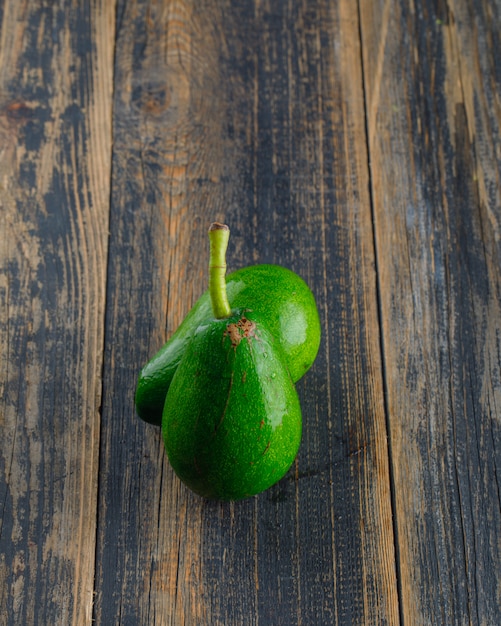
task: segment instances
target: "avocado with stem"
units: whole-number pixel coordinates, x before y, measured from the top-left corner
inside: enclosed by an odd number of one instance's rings
[[[228,237],[227,227],[213,223],[209,232],[211,243],[209,294],[213,316],[199,324],[192,334],[169,386],[163,410],[162,429],[166,451],[171,465],[178,476],[192,491],[208,499],[237,500],[255,495],[270,487],[284,476],[294,461],[301,441],[302,420],[299,400],[286,361],[285,353],[260,313],[254,311],[251,307],[235,310],[230,307],[227,296],[224,258]]]
[[[281,346],[286,366],[295,384],[311,366],[318,352],[321,334],[319,316],[314,297],[306,282],[294,272],[282,266],[262,264],[242,268],[226,276],[227,300],[233,310],[248,308],[260,316],[267,329]],[[166,396],[174,374],[189,343],[199,325],[212,318],[213,313],[209,291],[206,291],[198,300],[173,335],[141,370],[137,384],[135,398],[136,411],[144,421],[157,425],[161,425],[162,411]]]

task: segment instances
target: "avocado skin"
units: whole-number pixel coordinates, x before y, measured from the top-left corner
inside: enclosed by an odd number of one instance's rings
[[[281,266],[265,264],[245,267],[226,276],[228,301],[233,309],[248,308],[255,312],[260,313],[264,324],[282,347],[285,363],[295,384],[311,366],[318,352],[321,334],[319,316],[314,297],[305,281],[290,270]],[[141,370],[136,388],[135,401],[137,414],[145,421],[157,425],[161,425],[162,411],[168,389],[178,365],[195,330],[203,322],[213,318],[209,294],[207,290],[195,304],[173,335]]]
[[[284,362],[282,349],[255,313],[242,310],[230,318],[205,322],[197,328],[174,375],[166,397],[162,421],[162,430],[166,451],[171,465],[178,476],[192,491],[208,499],[237,500],[255,495],[270,487],[284,476],[296,457],[301,439],[302,422],[299,400],[292,380]]]

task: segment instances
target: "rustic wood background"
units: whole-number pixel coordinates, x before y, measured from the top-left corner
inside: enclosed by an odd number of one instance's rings
[[[1,0],[0,57],[0,625],[254,625],[465,624],[497,626],[501,616],[501,0]],[[317,362],[298,386],[304,417],[304,438],[296,465],[281,483],[253,499],[233,504],[209,503],[189,493],[174,476],[165,457],[159,429],[141,422],[134,413],[133,398],[138,370],[174,330],[207,284],[207,226],[215,219],[229,223],[232,231],[228,259],[231,269],[262,261],[283,264],[304,276],[317,297],[324,334]]]

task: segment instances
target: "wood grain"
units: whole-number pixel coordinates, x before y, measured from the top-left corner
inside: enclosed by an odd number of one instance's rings
[[[175,329],[206,285],[206,268],[208,264],[207,229],[211,221],[223,219],[222,200],[215,191],[224,188],[224,122],[220,93],[221,75],[212,19],[218,19],[217,6],[198,10],[188,2],[119,2],[117,36],[110,256],[104,390],[97,572],[100,583],[96,596],[95,617],[98,623],[141,623],[194,624],[211,623],[202,595],[201,548],[202,501],[183,490],[166,462],[160,431],[141,422],[135,414],[133,398],[139,369]]]
[[[90,624],[93,601],[100,402],[107,251],[111,142],[111,103],[114,12],[112,3],[51,5],[24,1],[3,3],[0,47],[1,223],[0,322],[1,386],[0,513],[0,623],[5,624]]]
[[[361,3],[362,31],[372,181],[390,433],[403,622],[410,624],[450,623],[465,624],[495,624],[499,619],[500,596],[499,579],[500,548],[499,449],[501,287],[499,226],[501,214],[499,132],[501,117],[498,85],[493,84],[495,51],[501,25],[496,7],[459,1],[447,3]]]
[[[209,3],[196,11],[189,1],[152,5],[129,2],[119,6],[110,261],[101,476],[97,575],[102,584],[96,598],[97,623],[139,623],[284,624],[348,622],[397,623],[398,615],[379,342],[372,225],[369,196],[363,96],[357,17],[346,3],[335,9],[326,3],[267,4]],[[317,366],[300,387],[305,419],[305,441],[296,466],[284,483],[252,501],[231,505],[201,502],[180,485],[165,460],[158,430],[140,423],[134,415],[133,394],[138,368],[176,327],[195,298],[206,287],[207,227],[214,218],[231,224],[229,262],[232,269],[250,262],[276,262],[294,268],[315,286],[322,311],[324,342]],[[328,45],[337,36],[336,50]]]
[[[501,459],[501,88],[499,58],[501,23],[499,0],[337,0],[205,0],[60,0],[3,0],[0,13],[0,624],[287,626],[458,624],[488,626],[501,623],[501,505],[499,481]],[[175,477],[166,458],[159,429],[138,420],[133,406],[138,371],[177,327],[207,285],[208,225],[215,220],[230,224],[229,269],[266,262],[288,266],[308,281],[319,304],[323,336],[317,362],[297,386],[303,411],[304,435],[297,461],[283,481],[257,497],[237,503],[207,502],[190,493]]]

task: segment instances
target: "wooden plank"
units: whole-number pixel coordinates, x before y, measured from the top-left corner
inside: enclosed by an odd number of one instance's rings
[[[0,265],[0,442],[0,624],[90,624],[93,599],[100,403],[111,153],[111,100],[114,29],[114,9],[112,1],[44,3],[19,0],[2,2],[0,44]]]
[[[500,134],[499,67],[500,4],[462,0],[434,3],[418,0],[407,4],[393,1],[360,3],[370,152],[392,460],[394,474],[397,534],[403,622],[407,624],[453,623],[458,624],[493,624],[501,622],[500,570],[501,520],[499,492],[501,383],[500,378],[501,294],[500,215]]]
[[[141,423],[134,410],[134,393],[139,369],[183,319],[197,296],[205,289],[205,276],[208,220],[223,219],[216,190],[224,176],[222,113],[219,109],[217,48],[210,44],[214,26],[206,22],[208,8],[196,10],[187,2],[118,2],[115,78],[114,139],[108,308],[103,415],[95,616],[97,623],[192,624],[212,623],[203,604],[201,569],[201,524],[203,501],[183,490],[167,464],[159,429]]]
[[[112,207],[103,407],[95,620],[99,623],[226,624],[399,623],[381,369],[372,222],[370,206],[358,16],[350,2],[208,2],[203,5],[179,1],[151,3],[140,1],[118,3]],[[164,454],[159,430],[140,422],[134,414],[133,397],[138,370],[171,333],[206,286],[207,226],[214,218],[231,224],[229,261],[232,268],[256,262],[276,262],[293,268],[308,280],[319,300],[324,334],[319,360],[298,387],[304,412],[305,436],[297,464],[283,482],[254,499],[234,504],[208,503],[189,493],[173,475]]]

